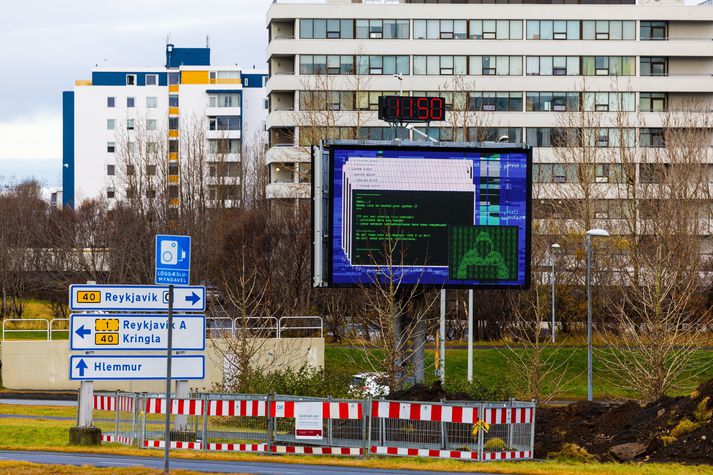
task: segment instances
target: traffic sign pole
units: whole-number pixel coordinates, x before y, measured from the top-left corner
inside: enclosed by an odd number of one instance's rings
[[[166,387],[166,410],[165,433],[164,471],[165,475],[169,473],[170,439],[171,395],[171,382],[172,344],[173,330],[172,332],[173,317],[174,285],[169,285],[168,296],[168,326],[167,349],[167,364]]]

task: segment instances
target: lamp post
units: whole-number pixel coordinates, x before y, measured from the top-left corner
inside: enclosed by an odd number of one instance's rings
[[[587,239],[587,325],[587,397],[588,401],[592,401],[593,397],[592,377],[592,304],[591,281],[591,261],[592,237],[609,237],[609,232],[603,229],[596,228],[586,231]]]
[[[560,249],[561,245],[554,243],[550,246],[551,254],[551,306],[552,310],[551,315],[551,340],[554,344],[556,340],[555,333],[555,329],[556,305],[555,300],[556,284],[555,261],[555,257],[556,251]]]

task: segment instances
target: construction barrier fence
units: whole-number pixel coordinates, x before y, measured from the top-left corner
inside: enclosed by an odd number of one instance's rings
[[[364,399],[340,399],[266,395],[198,393],[187,399],[171,399],[171,447],[176,449],[289,454],[365,456],[369,455],[427,457],[480,461],[533,459],[535,412],[535,402],[508,401],[504,402],[410,402]],[[94,395],[94,424],[102,430],[102,441],[148,448],[165,448],[166,395],[157,394],[112,392]]]

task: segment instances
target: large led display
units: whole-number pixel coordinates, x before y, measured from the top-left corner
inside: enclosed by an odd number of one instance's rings
[[[524,287],[529,286],[531,173],[531,149],[522,147],[463,147],[403,145],[356,145],[335,143],[328,146],[328,203],[324,279],[327,286],[370,285],[390,274],[402,284],[455,287]]]

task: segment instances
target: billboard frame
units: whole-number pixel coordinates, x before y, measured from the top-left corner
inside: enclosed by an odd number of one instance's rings
[[[532,147],[524,144],[485,142],[437,142],[415,141],[331,140],[322,142],[320,146],[312,146],[311,160],[313,173],[311,186],[312,210],[312,240],[313,246],[312,267],[313,287],[346,288],[372,287],[376,284],[362,283],[336,283],[332,282],[333,270],[333,251],[331,231],[334,223],[334,203],[332,186],[334,182],[334,160],[332,151],[344,148],[370,150],[429,149],[436,151],[442,148],[456,152],[477,153],[525,153],[527,164],[526,176],[525,271],[524,284],[504,284],[486,283],[475,285],[463,284],[399,283],[407,287],[420,286],[425,288],[440,289],[526,290],[530,288],[531,282],[532,207],[533,163]]]

